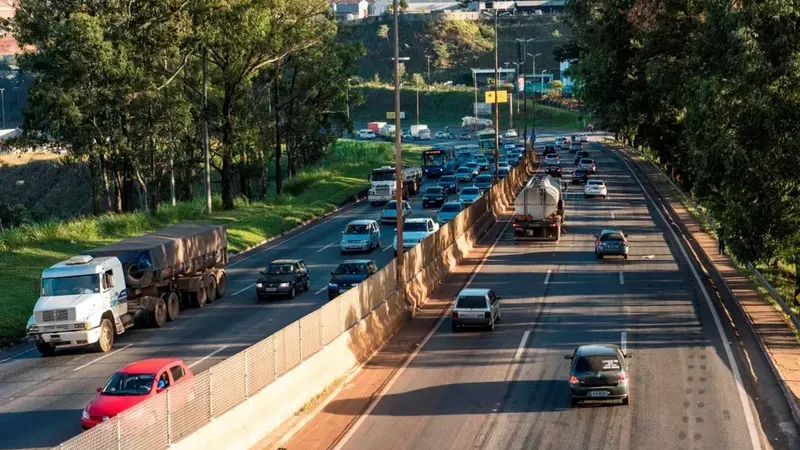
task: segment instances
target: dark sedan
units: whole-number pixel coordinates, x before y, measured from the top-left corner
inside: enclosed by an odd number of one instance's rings
[[[560,165],[558,164],[550,164],[546,166],[546,173],[552,177],[562,178],[562,169]]]
[[[308,269],[303,260],[276,260],[269,264],[266,269],[260,272],[260,276],[256,283],[256,292],[258,300],[262,300],[271,296],[287,296],[294,299],[298,291],[310,290],[310,278]]]
[[[483,192],[485,192],[491,188],[493,184],[493,176],[490,174],[482,174],[477,177],[475,181],[474,186],[478,188]]]
[[[580,345],[571,355],[565,355],[565,359],[571,360],[569,377],[570,395],[570,403],[574,408],[580,401],[603,400],[621,400],[623,405],[630,405],[631,399],[629,382],[630,378],[627,359],[631,357],[630,353],[626,355],[617,345],[609,344]]]
[[[543,152],[543,156],[547,156],[549,154],[557,154],[557,151],[554,145],[545,145]]]
[[[447,202],[448,195],[442,187],[429,187],[423,195],[422,202],[423,208],[426,208],[430,206],[440,206]]]
[[[438,186],[442,188],[445,192],[450,193],[458,193],[458,183],[454,175],[446,175],[441,177],[438,181]]]
[[[589,171],[583,168],[578,167],[574,170],[572,175],[571,184],[584,184],[588,181],[589,177]]]
[[[331,272],[331,278],[328,287],[328,294],[330,300],[342,294],[355,287],[377,271],[377,267],[375,262],[371,260],[347,260],[339,264],[335,271]]]

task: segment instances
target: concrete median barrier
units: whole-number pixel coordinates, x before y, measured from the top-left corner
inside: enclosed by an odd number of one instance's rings
[[[55,448],[88,450],[114,448],[153,450],[160,448],[187,449],[246,449],[258,443],[334,383],[372,355],[411,317],[414,311],[445,278],[470,252],[478,241],[513,201],[515,195],[527,181],[536,166],[536,156],[530,151],[527,160],[491,189],[474,204],[406,254],[403,285],[398,288],[395,277],[396,259],[367,280],[294,323],[195,377],[192,382],[175,387]],[[148,428],[146,433],[134,431]],[[154,421],[161,425],[153,428]]]

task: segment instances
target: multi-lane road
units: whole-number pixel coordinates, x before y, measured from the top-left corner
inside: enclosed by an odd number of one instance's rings
[[[228,294],[203,310],[190,309],[184,311],[178,321],[158,330],[132,330],[118,337],[113,352],[102,355],[80,350],[59,352],[56,357],[44,358],[30,345],[18,346],[0,354],[0,449],[49,448],[79,433],[81,411],[96,394],[96,388],[103,385],[116,370],[128,363],[151,357],[181,357],[196,372],[202,371],[264,338],[326,303],[329,274],[342,260],[361,257],[374,259],[380,267],[393,259],[392,245],[395,227],[382,224],[382,247],[367,255],[341,255],[338,246],[342,231],[350,220],[368,218],[377,219],[381,208],[360,204],[343,210],[315,224],[304,227],[253,251],[234,257],[228,267]],[[271,261],[280,258],[303,258],[310,269],[311,290],[298,295],[296,299],[257,303],[253,286],[260,271]],[[410,200],[415,217],[434,217],[436,209],[422,209],[421,194]],[[423,183],[423,190],[436,181]]]
[[[591,145],[601,178],[609,184],[610,199],[584,199],[580,187],[567,192],[567,232],[558,243],[515,243],[511,227],[507,227],[470,286],[491,288],[502,297],[502,320],[494,332],[478,331],[451,333],[449,319],[444,319],[409,365],[395,376],[368,414],[359,417],[339,442],[336,449],[643,449],[708,449],[797,448],[796,431],[785,403],[769,408],[754,406],[755,395],[744,390],[752,376],[736,356],[725,318],[719,316],[697,279],[694,266],[679,248],[670,227],[648,199],[641,186],[621,160],[599,145]],[[630,360],[632,404],[570,407],[567,379],[569,362],[562,357],[584,343],[618,343],[634,356]],[[593,234],[606,227],[619,228],[630,235],[631,259],[595,260]],[[775,379],[757,380],[774,387]],[[786,428],[776,432],[778,420]],[[571,163],[571,155],[560,153]]]

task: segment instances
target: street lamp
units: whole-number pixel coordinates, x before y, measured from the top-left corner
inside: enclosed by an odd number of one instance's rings
[[[523,86],[523,92],[522,94],[516,103],[516,114],[519,115],[519,110],[520,100],[521,98],[523,102],[525,98],[525,85],[524,62],[514,62],[510,63],[516,65],[517,78],[521,72],[523,79],[522,88]],[[525,122],[525,119],[522,121]],[[516,83],[516,78],[515,81]]]
[[[430,83],[431,74],[430,73],[430,58],[433,56],[429,55],[425,55],[427,62],[427,68],[428,82]]]
[[[531,116],[531,123],[532,121],[531,129],[532,129],[531,133],[533,137],[534,143],[536,134],[535,131],[535,111],[536,97],[534,92],[533,104]],[[535,83],[536,66],[536,62],[535,58],[538,56],[541,56],[541,53],[537,53],[535,54],[528,54],[526,55],[531,56],[532,60],[532,72],[534,76],[534,81]]]
[[[525,79],[526,78],[525,71],[525,63],[527,51],[527,43],[532,41],[535,39],[531,38],[532,39],[516,39],[518,46],[522,44],[523,48],[521,66],[522,64],[523,84],[524,118],[524,141],[527,145],[528,136],[527,125],[528,121],[527,116],[527,93]]]
[[[541,82],[541,88],[542,98],[544,94],[543,85],[544,87],[544,79],[543,74],[547,72],[546,68],[541,71],[541,78],[540,76]]]
[[[405,301],[404,288],[404,263],[403,240],[403,192],[402,163],[401,122],[400,115],[400,89],[399,62],[401,59],[399,55],[399,19],[398,21],[399,7],[399,0],[393,0],[394,50],[393,66],[394,66],[394,98],[395,120],[395,163],[396,191],[395,195],[396,207],[397,252],[396,261],[396,284],[399,297],[401,301]],[[412,308],[412,317],[415,313],[417,308]]]

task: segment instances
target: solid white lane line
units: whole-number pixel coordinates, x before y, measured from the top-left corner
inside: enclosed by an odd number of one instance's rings
[[[328,289],[328,287],[326,286],[322,288],[316,291],[315,291],[314,295],[317,295]]]
[[[282,241],[274,245],[265,248],[235,262],[229,264],[225,267],[230,268],[272,249],[289,242],[314,230],[324,225],[333,220],[339,219],[341,215],[335,214],[334,215],[318,224],[289,238]],[[353,212],[363,208],[370,204],[366,203],[362,206],[357,207],[349,212]]]
[[[226,344],[220,347],[214,351],[205,356],[191,364],[186,367],[190,368],[190,369],[198,365],[208,359],[212,357],[230,346]]]
[[[241,293],[245,291],[254,287],[255,285],[255,283],[253,283],[233,293],[233,296],[239,295]]]
[[[761,450],[761,445],[753,414],[750,407],[740,372],[732,351],[730,343],[726,336],[720,319],[709,294],[698,273],[681,240],[671,226],[665,226],[672,236],[691,271],[693,276],[703,295],[706,304],[711,313],[727,357],[729,365],[733,373],[751,440],[753,450]],[[664,223],[669,223],[653,199],[645,189],[643,184],[627,161],[613,150],[612,152],[627,168],[640,187],[643,193],[653,206],[656,212]]]
[[[624,273],[625,272],[621,271],[619,273],[619,279],[620,285],[624,285],[625,284],[624,277]]]
[[[387,246],[383,248],[382,252],[385,252],[393,249],[394,248],[390,245],[391,246]]]
[[[336,242],[335,242],[327,245],[316,251],[318,253],[323,251],[327,249],[336,244]]]
[[[35,350],[37,349],[34,347],[18,353],[2,360],[0,360],[0,364],[1,364],[16,358],[21,355],[26,354]]]
[[[363,414],[361,414],[352,426],[342,438],[335,445],[334,450],[341,450],[344,446],[375,408],[382,397],[386,394],[431,338],[441,326],[444,321],[449,318],[452,308],[452,303],[443,315],[439,319],[432,329],[428,333],[420,344],[406,360],[403,364],[392,376],[383,387],[378,394],[374,396],[371,402]],[[466,283],[465,288],[468,288],[482,268],[485,262],[493,252],[496,246],[506,231],[512,221],[508,221]]]
[[[628,332],[625,331],[621,332],[621,349],[623,354],[627,354],[627,333]]]
[[[544,282],[544,284],[549,284],[549,281],[551,276],[552,270],[547,270],[546,275]]]
[[[614,220],[615,218],[615,214],[612,210],[611,215],[611,219]]]
[[[93,360],[89,362],[74,369],[72,370],[74,371],[78,371],[91,365],[97,362],[109,357],[122,351],[132,346],[134,344],[129,344],[115,351],[108,353]]]
[[[514,356],[514,360],[516,360],[520,358],[523,352],[528,339],[530,334],[530,330],[526,330],[523,335],[520,343],[516,352]]]

